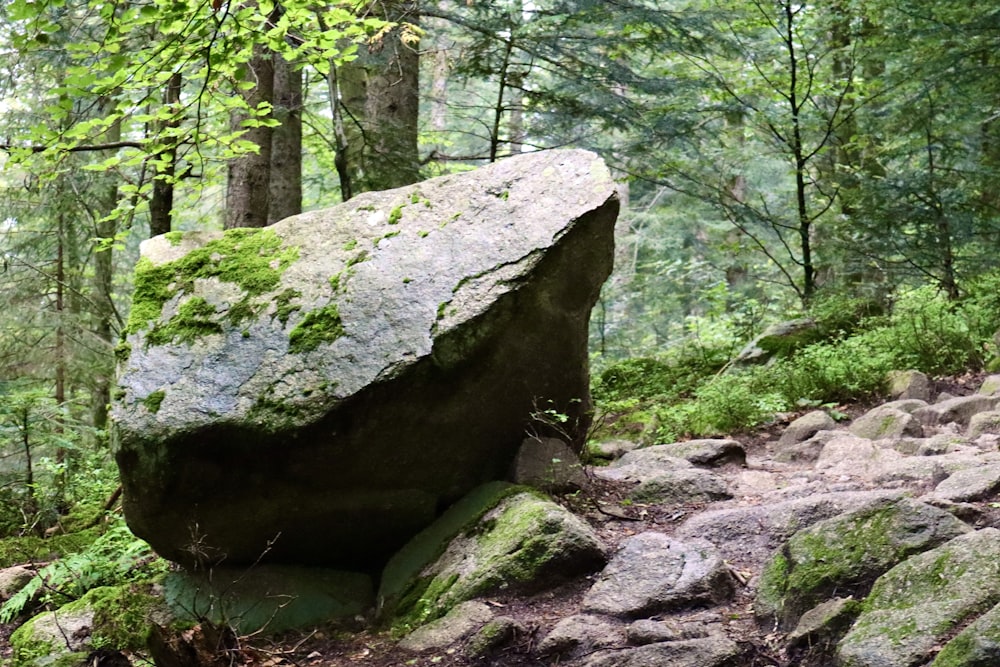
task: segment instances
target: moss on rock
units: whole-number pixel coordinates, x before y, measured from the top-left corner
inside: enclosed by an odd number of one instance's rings
[[[128,333],[135,333],[153,324],[155,329],[147,338],[147,344],[160,344],[177,340],[189,342],[200,335],[220,330],[214,309],[202,300],[189,299],[186,312],[180,312],[168,322],[157,326],[165,304],[179,294],[192,295],[195,280],[213,278],[238,285],[246,294],[243,300],[234,305],[257,310],[251,300],[276,288],[285,269],[298,258],[298,248],[284,246],[281,239],[272,229],[233,229],[225,232],[221,237],[191,251],[178,260],[155,265],[149,258],[140,258],[135,270],[135,288],[127,329]]]
[[[298,324],[289,334],[289,352],[294,353],[301,353],[315,350],[323,343],[331,343],[344,335],[344,329],[341,322],[339,309],[336,303],[332,303],[324,307],[308,312]]]

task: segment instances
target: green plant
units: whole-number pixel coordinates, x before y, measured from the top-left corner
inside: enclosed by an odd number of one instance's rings
[[[132,535],[123,521],[120,520],[83,551],[65,556],[40,569],[32,579],[0,607],[0,622],[8,623],[18,616],[36,599],[42,604],[60,604],[80,598],[88,591],[99,586],[108,586],[152,579],[168,570],[167,562],[156,556],[148,544]]]

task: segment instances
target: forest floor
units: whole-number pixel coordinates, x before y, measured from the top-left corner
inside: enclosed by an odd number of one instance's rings
[[[397,667],[536,667],[560,664],[560,658],[542,659],[534,648],[559,620],[579,613],[582,598],[593,583],[597,573],[534,595],[504,594],[484,600],[500,614],[517,620],[523,629],[515,638],[489,655],[472,659],[462,654],[460,647],[417,654],[400,649],[392,633],[375,629],[362,618],[350,624],[330,625],[270,637],[258,636],[234,638],[231,648],[216,655],[214,660],[184,667]],[[626,538],[649,530],[670,535],[685,520],[719,503],[648,505],[628,501],[629,486],[591,478],[588,490],[556,498],[560,503],[589,522],[612,552]],[[724,622],[727,635],[743,649],[742,667],[787,666],[797,664],[782,653],[782,636],[758,628],[753,616],[751,587],[741,586],[729,604],[686,614],[685,621]],[[785,427],[800,414],[788,414],[778,421],[754,430],[727,436],[740,442],[747,454],[747,467],[730,464],[714,471],[730,482],[748,468],[774,472],[770,465],[774,444]],[[947,392],[957,396],[975,393],[985,375],[971,374],[936,380],[934,393]],[[1000,526],[1000,510],[985,502],[979,504],[977,527]],[[835,409],[853,420],[881,401],[837,405]],[[14,626],[0,624],[0,665],[9,657],[9,636]],[[749,581],[755,574],[747,564],[729,562],[730,570]],[[800,468],[784,465],[777,474],[791,478],[809,466],[805,464]],[[148,657],[132,656],[134,664],[150,664]],[[738,501],[753,504],[753,497]]]
[[[535,595],[498,595],[485,601],[503,615],[518,620],[525,630],[493,654],[473,660],[462,655],[459,647],[443,651],[416,654],[399,649],[393,636],[361,627],[328,627],[267,639],[245,638],[237,662],[272,667],[291,665],[298,667],[430,667],[439,666],[520,667],[561,664],[559,659],[543,660],[533,649],[560,619],[579,613],[581,599],[593,583],[594,575]],[[564,506],[588,520],[612,551],[624,538],[647,531],[657,531],[669,535],[685,520],[715,504],[645,505],[626,501],[628,486],[592,479],[589,491],[557,498]],[[701,611],[708,621],[724,618],[729,636],[742,646],[744,658],[741,667],[793,665],[781,651],[782,637],[760,629],[754,620],[750,590],[744,586],[727,606]],[[773,445],[786,425],[800,414],[790,414],[771,424],[746,432],[729,435],[745,448],[749,466],[767,468]],[[985,375],[971,373],[935,380],[935,396],[943,391],[957,396],[975,393]],[[982,502],[976,527],[1000,526],[1000,510]],[[835,408],[852,420],[882,401],[840,405]],[[725,478],[735,477],[741,469],[735,465],[715,471]],[[598,510],[612,506],[626,518],[618,518]],[[790,467],[782,473],[790,476],[802,472]],[[741,572],[741,563],[728,563],[735,572]],[[684,620],[698,620],[698,611]],[[744,570],[748,578],[753,574]]]

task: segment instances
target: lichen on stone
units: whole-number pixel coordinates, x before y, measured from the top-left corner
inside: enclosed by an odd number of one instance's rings
[[[154,414],[158,412],[167,392],[160,390],[151,393],[145,398],[142,400],[142,404],[146,406],[149,411]]]

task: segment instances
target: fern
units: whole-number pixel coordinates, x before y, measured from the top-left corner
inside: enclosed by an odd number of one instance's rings
[[[39,570],[27,584],[0,607],[0,622],[8,623],[18,616],[36,599],[43,604],[50,603],[61,604],[81,597],[92,588],[149,579],[165,572],[168,566],[165,561],[156,556],[148,544],[132,535],[123,521],[119,521],[85,550],[65,557],[50,564]]]

